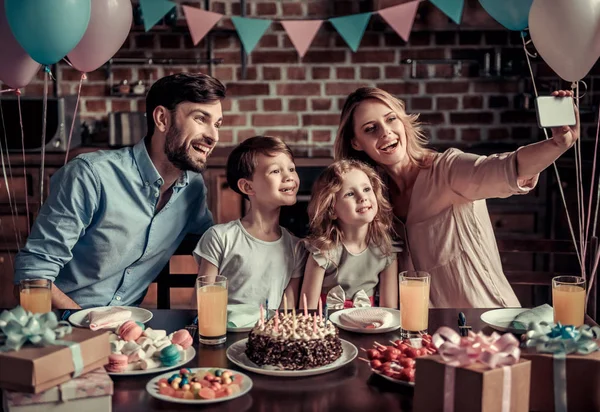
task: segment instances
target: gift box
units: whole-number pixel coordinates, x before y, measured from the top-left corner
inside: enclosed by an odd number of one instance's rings
[[[56,412],[82,410],[88,412],[110,412],[112,404],[113,383],[109,376],[103,368],[99,368],[40,393],[34,394],[3,390],[3,404],[5,412]]]
[[[574,328],[542,323],[532,325],[526,336],[525,348],[522,352],[522,358],[529,359],[532,363],[532,378],[530,396],[530,411],[600,411],[600,353],[599,346],[600,328]]]
[[[415,391],[413,406],[415,411],[473,412],[477,411],[488,412],[527,412],[529,405],[531,361],[520,359],[519,343],[514,336],[493,334],[489,336],[470,332],[468,337],[461,337],[450,328],[441,328],[433,336],[433,342],[437,347],[440,354],[416,358]]]
[[[24,311],[20,306],[10,311],[6,311],[0,314],[0,328],[6,337],[4,342],[0,347],[0,388],[29,393],[38,393],[103,366],[107,364],[110,353],[109,332],[72,328],[67,322],[58,322],[54,313],[35,315]]]

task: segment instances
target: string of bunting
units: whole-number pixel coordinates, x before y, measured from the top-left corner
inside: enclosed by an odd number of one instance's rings
[[[377,13],[386,21],[403,40],[408,41],[419,4],[422,0],[415,0],[377,11],[330,18],[325,20],[316,19],[308,20],[278,20],[235,16],[231,18],[246,54],[251,53],[273,21],[281,23],[300,57],[304,56],[324,21],[329,21],[353,52],[357,51],[372,14]],[[182,5],[184,15],[194,44],[196,46],[225,15],[208,11],[192,6]],[[176,6],[175,2],[167,0],[140,0],[140,4],[146,33]],[[464,0],[429,0],[454,22],[460,24],[464,6]]]

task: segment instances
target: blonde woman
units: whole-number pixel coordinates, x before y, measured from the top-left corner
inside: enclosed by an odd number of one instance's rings
[[[503,198],[516,194],[526,194],[535,187],[539,174],[579,139],[579,118],[575,126],[552,129],[552,138],[547,140],[521,147],[514,152],[485,156],[471,155],[452,148],[440,154],[426,148],[427,140],[419,126],[418,115],[406,114],[404,103],[383,90],[375,88],[359,88],[348,97],[344,105],[335,144],[336,159],[358,159],[369,163],[379,170],[388,186],[389,196],[395,218],[396,233],[405,241],[404,251],[399,257],[400,270],[421,270],[431,273],[430,304],[434,307],[519,307],[520,303],[503,273],[498,251],[485,200],[489,198]],[[567,91],[557,91],[552,95],[564,97],[573,95]]]
[[[379,288],[380,306],[397,307],[398,301],[398,288],[396,252],[392,247],[392,209],[384,194],[384,186],[379,176],[372,168],[361,162],[354,160],[340,160],[330,165],[319,177],[314,185],[308,212],[310,220],[310,234],[305,240],[306,247],[311,254],[308,258],[305,271],[301,296],[306,293],[308,308],[316,308],[319,298],[325,300],[329,291],[338,285],[343,289],[345,298],[345,307],[352,307],[353,301],[359,293],[370,300],[373,306],[376,289]]]

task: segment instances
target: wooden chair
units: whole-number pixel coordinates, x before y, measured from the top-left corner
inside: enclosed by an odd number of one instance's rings
[[[171,305],[171,298],[170,296],[171,288],[192,288],[195,286],[196,274],[183,274],[171,273],[171,261],[169,261],[161,271],[155,280],[157,287],[157,309],[170,309]],[[199,240],[199,236],[189,235],[184,238],[184,239],[172,256],[191,256],[196,245]]]
[[[509,253],[543,255],[542,268],[530,271],[505,270],[505,274],[509,282],[513,285],[544,286],[551,287],[551,281],[553,277],[561,275],[581,275],[574,245],[572,241],[568,240],[534,239],[506,239],[498,238],[497,243],[501,255]],[[597,278],[590,292],[587,309],[587,314],[595,320],[600,319],[600,308],[598,304],[599,282]],[[598,249],[598,239],[594,238],[588,243],[586,255],[586,265],[588,273],[592,270],[592,259]],[[565,263],[565,257],[569,257],[569,262]],[[586,277],[590,280],[590,274]]]

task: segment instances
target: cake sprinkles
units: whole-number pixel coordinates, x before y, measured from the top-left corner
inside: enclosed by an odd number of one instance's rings
[[[246,347],[246,354],[251,361],[260,366],[268,366],[288,370],[300,370],[326,366],[341,357],[342,347],[337,328],[329,321],[315,314],[310,315],[306,312],[302,314],[296,314],[293,309],[292,312],[276,313],[272,318],[265,322],[262,317],[250,333]]]

